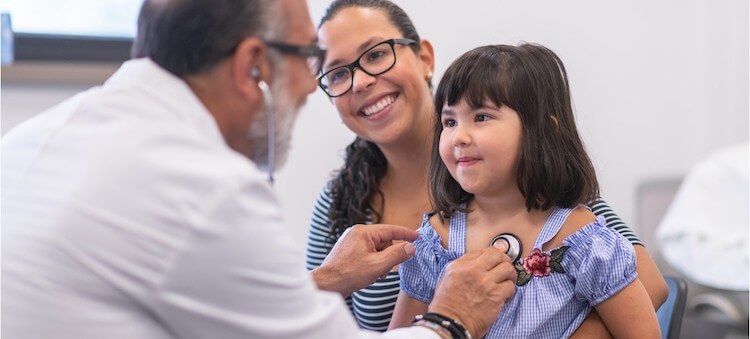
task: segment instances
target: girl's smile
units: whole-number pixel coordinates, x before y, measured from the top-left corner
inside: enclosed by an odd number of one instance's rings
[[[482,159],[471,157],[461,157],[457,159],[457,166],[460,167],[469,167],[479,162]]]

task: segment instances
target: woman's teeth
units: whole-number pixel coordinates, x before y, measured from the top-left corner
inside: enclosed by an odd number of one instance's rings
[[[389,96],[385,97],[374,104],[363,109],[362,111],[365,116],[369,116],[373,114],[377,113],[393,103],[395,101],[396,95],[391,95],[393,96]]]

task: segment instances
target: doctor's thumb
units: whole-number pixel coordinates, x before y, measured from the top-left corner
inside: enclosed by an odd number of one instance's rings
[[[507,253],[509,248],[509,246],[507,242],[505,241],[498,241],[494,243],[493,246],[494,247],[498,249],[504,253]]]
[[[391,266],[392,267],[397,265],[405,261],[413,256],[415,252],[415,248],[413,244],[409,242],[402,242],[397,244],[392,245],[385,249],[380,252],[382,259],[383,263]]]

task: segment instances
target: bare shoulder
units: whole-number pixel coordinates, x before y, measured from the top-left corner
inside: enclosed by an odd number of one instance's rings
[[[549,241],[545,247],[553,248],[561,246],[563,242],[563,240],[592,222],[596,221],[596,216],[591,211],[584,207],[579,207],[574,209],[566,219],[558,233]]]
[[[439,213],[435,213],[429,218],[429,222],[432,226],[435,231],[441,238],[441,243],[444,248],[448,248],[449,231],[450,223],[450,219],[441,217]]]
[[[596,220],[596,216],[588,209],[584,207],[578,207],[573,210],[564,223],[562,227],[562,231],[568,228],[572,228],[572,233],[593,222]]]

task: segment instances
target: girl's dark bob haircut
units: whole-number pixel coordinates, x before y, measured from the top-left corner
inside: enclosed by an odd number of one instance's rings
[[[476,48],[462,55],[450,65],[439,84],[435,94],[436,117],[429,174],[431,199],[435,210],[445,217],[451,217],[455,211],[466,212],[465,204],[474,196],[463,190],[447,170],[439,155],[439,141],[443,129],[440,117],[444,105],[454,106],[462,99],[471,107],[478,108],[492,104],[497,107],[507,106],[519,114],[523,129],[522,142],[516,173],[518,187],[525,198],[525,205],[528,210],[537,209],[546,210],[552,207],[572,207],[592,201],[600,195],[594,168],[586,152],[576,127],[572,108],[569,85],[565,68],[561,60],[554,52],[540,45],[524,43],[517,46],[505,45],[491,45]]]

